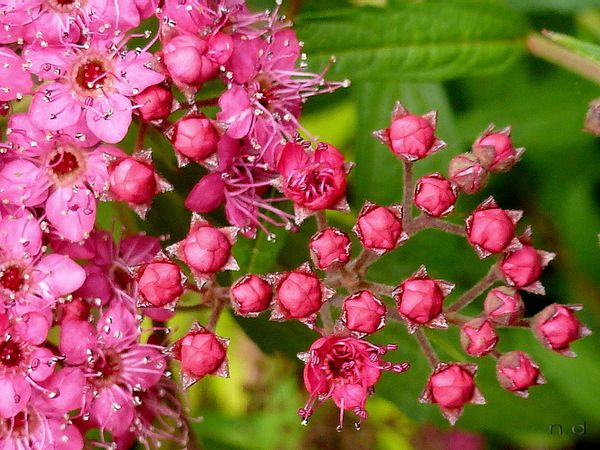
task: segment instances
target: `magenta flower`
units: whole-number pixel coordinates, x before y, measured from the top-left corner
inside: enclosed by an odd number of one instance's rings
[[[273,294],[272,286],[263,278],[257,275],[249,274],[241,278],[232,285],[230,289],[230,297],[233,308],[237,314],[251,317],[256,316],[267,309],[271,302]]]
[[[56,130],[73,125],[83,118],[89,128],[99,139],[111,143],[120,142],[125,136],[132,119],[133,97],[148,87],[162,82],[165,76],[149,68],[154,56],[144,51],[128,51],[123,49],[124,43],[93,37],[83,46],[76,45],[42,47],[30,46],[23,50],[24,57],[31,65],[31,71],[42,78],[50,80],[50,83],[41,85],[34,95],[29,110],[33,124],[41,129]]]
[[[9,48],[5,47],[0,47],[0,102],[6,102],[17,99],[21,100],[25,94],[30,94],[33,86],[30,74],[25,71],[22,58]]]

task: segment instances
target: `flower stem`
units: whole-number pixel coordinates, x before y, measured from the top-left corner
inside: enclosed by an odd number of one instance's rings
[[[147,128],[147,123],[145,122],[140,122],[139,124],[137,133],[136,138],[134,150],[137,151],[143,149],[144,145]]]
[[[415,234],[425,229],[437,229],[448,233],[457,235],[462,237],[466,237],[466,231],[464,225],[455,224],[442,219],[430,217],[426,215],[421,215],[413,221],[409,231],[410,236],[411,235]]]
[[[317,229],[320,231],[326,228],[327,228],[328,224],[325,211],[321,210],[316,212],[315,217],[316,217]]]
[[[435,368],[440,362],[438,357],[429,340],[422,329],[420,328],[415,331],[414,335],[429,363],[432,368]]]
[[[478,297],[482,293],[494,284],[499,279],[496,265],[494,264],[483,278],[470,289],[466,292],[454,303],[445,310],[446,313],[453,313],[459,311],[468,305]]]
[[[333,334],[334,324],[332,317],[331,309],[330,304],[327,302],[322,305],[320,312],[320,316],[322,323],[324,331],[328,334]]]
[[[354,273],[361,277],[362,277],[370,265],[378,258],[377,254],[367,249],[363,249],[356,259],[351,263],[349,271]]]
[[[409,229],[412,221],[412,200],[414,190],[413,183],[412,162],[407,161],[403,160],[403,202],[402,206],[403,228],[405,230]]]

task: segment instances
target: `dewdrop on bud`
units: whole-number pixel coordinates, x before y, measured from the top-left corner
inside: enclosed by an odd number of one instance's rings
[[[496,368],[496,373],[499,384],[505,389],[519,396],[526,398],[528,395],[528,388],[537,385],[544,384],[545,380],[541,374],[538,366],[526,353],[519,351],[511,351],[501,356],[498,360]]]
[[[476,318],[462,325],[460,332],[460,338],[461,344],[466,353],[472,356],[480,357],[489,354],[495,347],[499,338],[490,320],[483,318]]]
[[[313,236],[309,243],[310,252],[313,260],[319,269],[328,269],[346,264],[350,258],[351,243],[350,239],[346,233],[336,228],[326,228]]]
[[[273,293],[272,288],[267,281],[256,275],[250,274],[244,276],[231,286],[230,291],[230,298],[235,312],[240,315],[247,316],[255,316],[267,309],[270,305]]]
[[[347,329],[360,334],[370,334],[375,332],[385,325],[386,308],[382,301],[370,292],[370,291],[364,290],[355,293],[345,298],[343,303],[342,312],[342,320]]]
[[[488,293],[484,301],[484,311],[489,320],[497,324],[506,326],[516,324],[522,317],[525,310],[525,306],[521,297],[517,290],[509,287],[502,286],[497,288],[491,289]]]
[[[173,102],[173,96],[170,88],[161,84],[159,84],[150,86],[134,97],[134,103],[139,106],[136,110],[139,116],[145,121],[151,121],[165,119],[171,114]]]
[[[196,114],[183,117],[176,122],[171,140],[176,151],[185,157],[197,162],[203,161],[210,156],[217,150],[217,146],[219,139],[219,135],[211,120],[201,114]]]
[[[414,196],[414,203],[420,210],[433,217],[441,217],[450,213],[453,209],[457,199],[456,189],[452,183],[437,173],[433,173],[420,179],[416,184]]]

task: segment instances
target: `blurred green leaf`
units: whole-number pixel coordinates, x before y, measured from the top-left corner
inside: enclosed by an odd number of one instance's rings
[[[600,65],[600,46],[592,43],[583,41],[565,34],[552,32],[545,32],[544,35],[554,42],[559,44],[564,47],[574,51],[576,53]]]
[[[333,54],[339,62],[330,69],[330,77],[347,77],[353,79],[386,80],[435,81],[462,76],[487,74],[507,68],[524,51],[523,40],[527,28],[524,18],[513,10],[497,2],[478,2],[468,0],[448,1],[434,1],[401,4],[393,8],[356,8],[337,11],[301,15],[297,22],[297,33],[305,43],[311,67],[316,70],[326,64]]]
[[[556,11],[566,13],[592,7],[600,7],[600,0],[506,0],[506,2],[515,8],[525,11],[532,12]]]

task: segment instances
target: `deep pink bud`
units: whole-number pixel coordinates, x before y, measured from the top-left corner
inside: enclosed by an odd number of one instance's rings
[[[70,301],[60,305],[59,308],[60,313],[59,320],[60,324],[64,321],[73,320],[81,320],[86,321],[89,317],[91,308],[88,302],[79,297],[75,297]]]
[[[494,349],[499,339],[492,324],[489,320],[482,318],[476,318],[462,325],[460,333],[461,344],[463,348],[469,355],[479,357],[486,355]]]
[[[519,321],[524,313],[525,307],[520,294],[513,288],[503,286],[497,288],[491,289],[488,293],[484,301],[484,311],[487,317],[493,322],[500,325],[512,325]]]
[[[371,334],[383,327],[385,324],[386,308],[382,301],[376,297],[369,291],[363,290],[346,297],[343,303],[343,308],[342,319],[346,327],[350,330],[359,333]]]
[[[224,202],[225,198],[225,185],[220,172],[215,172],[202,177],[190,192],[185,201],[185,207],[192,211],[200,213],[206,213],[212,211]]]
[[[171,113],[173,102],[173,97],[170,87],[160,84],[150,86],[134,97],[134,103],[140,106],[136,110],[140,117],[145,121],[153,121],[167,118]]]
[[[444,299],[452,290],[454,285],[442,280],[435,280],[429,277],[425,267],[421,266],[419,270],[394,290],[392,295],[396,302],[399,314],[406,320],[410,333],[414,332],[419,325],[426,325],[430,327],[445,328],[447,325],[442,312]]]
[[[472,151],[476,155],[483,167],[492,172],[507,171],[519,160],[525,149],[523,148],[514,149],[510,135],[510,128],[506,128],[500,131],[494,131],[494,127],[492,124],[484,133],[483,135],[477,138],[473,145]]]
[[[388,145],[394,154],[408,161],[418,160],[438,151],[446,145],[435,137],[435,130],[437,122],[437,113],[433,111],[422,116],[412,114],[407,110],[398,102],[395,106],[392,116],[391,124],[389,129],[375,131],[374,135],[387,145]]]
[[[500,266],[500,270],[507,281],[510,285],[537,293],[543,294],[544,292],[542,285],[539,281],[543,268],[554,258],[555,254],[537,250],[527,243],[523,247],[505,255],[505,256]]]
[[[212,61],[207,54],[209,47],[206,41],[192,34],[182,34],[171,39],[163,48],[163,59],[166,69],[173,80],[178,86],[187,85],[194,87],[198,87],[204,82],[215,77],[218,72],[218,64]]]
[[[132,157],[126,157],[109,168],[110,175],[109,179],[110,187],[110,191],[116,200],[123,201],[137,205],[142,205],[151,202],[153,196],[159,192],[157,180],[157,175],[151,165],[145,162]]]
[[[528,397],[528,388],[535,385],[544,384],[545,382],[536,363],[525,353],[520,351],[512,351],[501,356],[497,362],[496,371],[498,382],[503,388],[516,394],[522,397]]]
[[[221,270],[227,263],[230,258],[232,245],[230,239],[218,229],[207,224],[194,228],[188,235],[182,244],[182,249],[185,261],[194,271],[204,274],[213,274]]]
[[[519,211],[514,211],[499,209],[491,196],[479,206],[477,208],[472,215],[466,219],[467,233],[468,242],[473,246],[480,257],[483,258],[495,253],[500,253],[506,250],[514,237],[516,223],[523,214]]]
[[[392,250],[406,240],[408,236],[403,232],[402,221],[402,210],[401,206],[393,205],[389,207],[379,206],[373,203],[367,202],[360,211],[356,224],[353,229],[364,247],[377,253],[382,254]]]
[[[575,311],[581,310],[581,305],[567,305],[553,304],[546,307],[533,318],[531,325],[534,334],[538,340],[547,347],[564,355],[573,357],[575,354],[569,347],[573,341],[591,334],[591,331],[580,322],[575,315]]]
[[[420,401],[424,403],[433,403],[438,404],[443,414],[449,421],[452,425],[456,422],[462,413],[464,405],[470,403],[481,404],[486,403],[474,382],[474,378],[477,368],[475,365],[471,365],[454,363],[449,364],[443,363],[439,363],[430,377],[422,395]]]
[[[219,135],[211,120],[201,114],[196,114],[183,117],[176,122],[173,134],[171,138],[174,149],[183,156],[197,162],[201,161],[209,157],[217,150],[217,146],[219,139]]]
[[[228,377],[228,368],[226,356],[226,351],[228,344],[228,340],[218,337],[212,332],[197,323],[195,323],[185,336],[176,342],[171,349],[174,359],[181,361],[182,384],[185,390],[200,379],[209,374],[226,377]]]
[[[138,289],[144,300],[151,305],[155,307],[163,307],[168,304],[172,303],[182,295],[184,290],[183,285],[184,280],[179,266],[173,262],[167,261],[156,261],[144,265],[137,274]]]
[[[466,153],[455,156],[450,162],[448,173],[450,180],[457,186],[459,190],[465,193],[470,194],[476,193],[484,187],[488,178],[488,173],[480,163],[476,156],[471,153]]]
[[[238,280],[230,289],[230,296],[234,310],[237,314],[247,316],[255,316],[264,311],[269,307],[273,293],[270,284],[261,277],[252,274],[248,274]]]
[[[434,217],[440,217],[450,213],[453,209],[457,199],[456,190],[452,184],[438,173],[434,173],[420,179],[415,187],[414,202],[417,207],[427,214]]]
[[[336,228],[327,228],[320,231],[312,237],[309,243],[312,259],[319,269],[327,269],[340,266],[346,264],[350,258],[351,243],[350,239],[346,233]]]
[[[275,295],[276,303],[271,318],[275,320],[298,319],[307,319],[317,313],[327,298],[331,296],[331,292],[323,285],[319,279],[310,269],[307,263],[299,268],[292,271],[273,276],[275,287]]]

